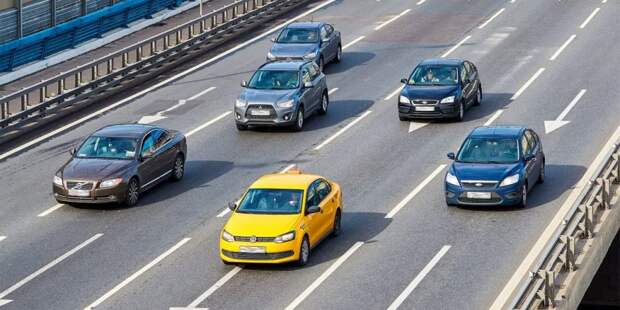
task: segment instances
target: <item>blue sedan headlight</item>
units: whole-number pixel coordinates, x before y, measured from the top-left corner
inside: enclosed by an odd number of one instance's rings
[[[441,100],[440,103],[454,103],[455,101],[455,96],[448,96],[450,97],[446,97]]]
[[[446,175],[446,182],[453,185],[458,186],[460,186],[460,183],[457,177],[449,172]]]
[[[500,187],[507,186],[509,186],[517,183],[518,182],[520,177],[519,174],[515,174],[505,178],[500,184]]]

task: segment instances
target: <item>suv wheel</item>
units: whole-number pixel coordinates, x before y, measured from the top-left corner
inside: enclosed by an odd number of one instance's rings
[[[304,111],[303,106],[300,106],[298,110],[297,115],[295,122],[294,126],[293,124],[293,129],[296,131],[300,131],[303,129],[304,121]]]

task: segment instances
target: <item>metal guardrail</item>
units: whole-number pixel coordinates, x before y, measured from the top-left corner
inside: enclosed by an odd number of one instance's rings
[[[248,25],[265,17],[271,16],[285,9],[297,6],[310,0],[238,0],[233,3],[165,32],[79,67],[6,96],[0,98],[0,135],[15,131],[75,104],[80,103],[122,83],[127,80],[133,79],[160,67],[200,46],[226,36],[244,25]]]
[[[594,229],[604,210],[609,209],[612,195],[612,184],[620,184],[620,144],[615,144],[611,150],[606,154],[607,159],[596,170],[593,177],[588,183],[564,219],[561,226],[557,228],[553,237],[540,255],[536,264],[521,287],[510,305],[510,309],[534,309],[556,307],[555,303],[558,285],[562,279],[566,279],[567,275],[577,269],[576,260],[580,250],[587,240],[593,238]]]

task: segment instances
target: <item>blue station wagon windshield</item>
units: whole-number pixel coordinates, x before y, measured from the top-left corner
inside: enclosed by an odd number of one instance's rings
[[[294,43],[299,44],[318,43],[318,33],[316,29],[291,28],[287,28],[282,31],[278,38],[276,42],[279,43]]]
[[[457,67],[451,66],[417,66],[410,78],[408,82],[411,85],[454,85],[458,83],[458,71]]]
[[[300,212],[303,193],[301,190],[266,189],[250,189],[238,207],[237,212],[242,213],[265,214],[296,214]]]
[[[519,150],[517,140],[512,138],[470,138],[466,140],[458,154],[457,161],[467,163],[513,163],[519,160]]]
[[[248,84],[248,87],[254,89],[294,89],[299,87],[299,77],[297,71],[283,70],[258,70],[252,77]]]
[[[136,153],[137,143],[135,139],[120,137],[111,137],[91,136],[85,141],[76,153],[74,157],[81,158],[90,158],[113,159],[133,159]]]

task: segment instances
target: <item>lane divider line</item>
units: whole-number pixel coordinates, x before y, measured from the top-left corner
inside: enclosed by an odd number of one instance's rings
[[[315,150],[316,152],[332,141],[342,134],[357,123],[363,119],[371,113],[373,112],[369,110],[368,110],[361,115],[357,118],[348,124],[333,135],[313,149]]]
[[[95,308],[124,287],[156,265],[160,262],[165,258],[174,252],[190,240],[192,238],[184,238],[172,247],[152,261],[143,267],[126,279],[117,285],[98,299],[89,305],[84,308],[84,310],[90,310]]]
[[[99,238],[104,235],[102,233],[98,233],[93,236],[59,257],[55,259],[49,263],[23,279],[7,289],[0,293],[0,305],[8,303],[12,301],[3,299],[5,297],[45,272],[63,261],[80,250],[85,247]]]
[[[387,219],[391,219],[405,206],[420,192],[424,189],[424,187],[430,183],[447,165],[445,164],[441,164],[425,179],[416,187],[400,202],[384,217]]]
[[[550,57],[549,61],[554,61],[562,52],[576,37],[576,35],[574,34],[569,37],[569,39]]]
[[[492,124],[504,111],[505,110],[501,109],[497,111],[496,111],[489,120],[486,121],[488,122],[485,122],[484,126],[488,126]]]
[[[405,86],[399,86],[398,89],[397,89],[392,92],[387,96],[384,99],[384,101],[387,101],[391,99],[395,96],[401,92],[404,87]]]
[[[426,2],[426,0],[421,0],[417,2],[416,5],[418,5],[418,6]]]
[[[62,204],[57,204],[52,207],[44,211],[37,215],[37,217],[44,217],[57,210],[66,205]]]
[[[445,58],[449,55],[459,47],[471,38],[471,35],[468,35],[454,46],[442,55],[441,58]]]
[[[545,68],[539,68],[537,72],[511,97],[511,100],[515,100],[516,99],[533,83],[545,70]]]
[[[221,218],[227,215],[231,210],[227,207],[216,216],[217,218]]]
[[[216,89],[216,87],[210,87],[205,90],[194,95],[186,99],[186,101],[189,101],[194,100]]]
[[[411,9],[406,9],[406,10],[397,15],[393,17],[387,21],[374,28],[375,31],[382,29],[382,28],[398,19],[411,11]]]
[[[8,237],[6,236],[0,236],[0,241],[2,241],[6,239]]]
[[[192,130],[185,134],[186,137],[189,137],[199,131],[211,125],[227,116],[233,112],[230,111],[228,111],[223,113],[219,116],[196,128]]]
[[[365,39],[365,36],[361,36],[343,46],[342,49],[343,50],[344,50],[352,46],[362,40]]]
[[[422,270],[412,281],[405,289],[387,309],[390,310],[396,310],[406,299],[425,277],[434,267],[447,252],[451,247],[450,245],[444,245],[440,250],[432,259]]]
[[[340,89],[338,88],[332,88],[332,89],[328,91],[328,95],[330,95],[334,93]]]
[[[486,26],[497,17],[505,11],[505,8],[502,8],[492,16],[486,21],[478,27],[478,29],[482,29]]]
[[[364,242],[358,241],[341,256],[322,274],[296,298],[284,309],[287,310],[293,310],[304,300],[323,282],[340,266],[352,255],[364,244]]]
[[[255,37],[221,53],[178,74],[164,80],[152,86],[120,100],[108,106],[59,128],[12,149],[4,153],[0,154],[0,161],[30,147],[57,135],[67,130],[99,116],[130,101],[143,96],[172,82],[180,78],[188,75],[202,68],[242,49],[268,36],[289,24],[295,21],[305,17],[335,2],[337,0],[329,0],[293,18],[286,21]]]
[[[187,308],[195,308],[201,303],[214,293],[215,291],[221,287],[243,269],[240,267],[236,266],[214,284],[206,291],[189,304]]]
[[[579,27],[580,29],[584,29],[588,24],[600,10],[600,9],[598,6],[584,21]]]
[[[280,171],[280,173],[284,173],[288,172],[288,171],[296,166],[296,164],[291,164],[289,165]]]

